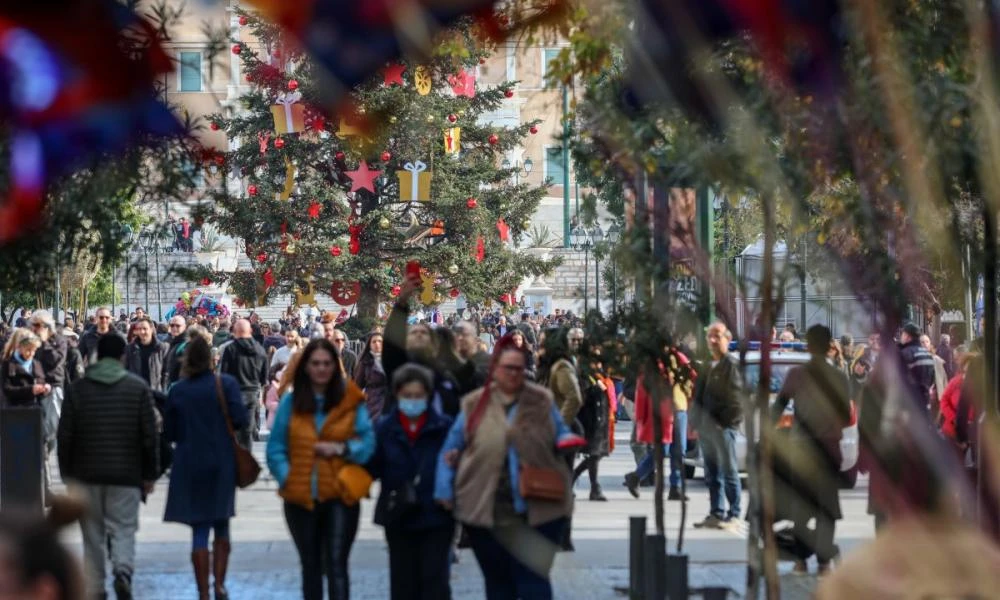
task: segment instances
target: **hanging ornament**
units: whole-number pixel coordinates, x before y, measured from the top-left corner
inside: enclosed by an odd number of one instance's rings
[[[475,209],[478,205],[477,199],[473,197],[469,197],[466,202],[466,205],[468,209]]]
[[[314,306],[317,304],[315,298],[315,285],[311,274],[306,276],[305,283],[306,291],[304,291],[300,288],[295,289],[295,306]]]
[[[504,96],[509,99],[514,97],[514,92],[512,89],[508,89],[504,91]]]
[[[339,257],[342,253],[342,249],[338,246],[332,246],[330,249],[330,254],[334,257]]]
[[[485,65],[487,61],[486,62],[486,58],[482,57],[479,60],[479,64],[481,65]]]
[[[268,256],[265,252],[261,252],[257,254],[256,258],[259,263],[265,263],[267,260]]]
[[[213,131],[217,131],[220,129],[220,125],[216,122],[214,122],[214,121],[210,123],[210,129]]]
[[[510,228],[502,217],[497,221],[497,227],[499,235],[501,242],[509,241],[510,237]]]
[[[446,155],[457,155],[461,149],[461,127],[452,127],[444,130],[444,147]]]
[[[450,264],[448,268],[448,272],[452,275],[454,275],[458,274],[459,270],[459,266],[456,264]]]
[[[321,205],[318,201],[314,199],[310,204],[307,210],[310,219],[318,219],[320,214],[321,209]]]
[[[344,152],[342,151],[337,151],[335,154],[335,160],[340,161],[340,162],[344,161],[346,156]]]
[[[422,271],[420,276],[422,281],[420,299],[423,304],[427,305],[431,305],[435,303],[436,294],[434,288],[435,277],[428,273]]]
[[[379,219],[378,224],[379,228],[383,230],[387,230],[391,226],[391,222],[388,218],[383,216]]]
[[[395,115],[390,115],[388,120],[389,120],[390,123],[393,124],[397,123],[398,119]]]
[[[458,118],[457,114],[451,113],[453,114],[449,114],[447,118],[449,122],[453,123],[457,122]]]
[[[288,81],[287,85],[287,89],[290,91],[294,91],[298,89],[299,85],[298,81],[296,79],[292,79]]]
[[[363,230],[363,226],[351,224],[348,229],[350,237],[349,244],[349,251],[351,255],[357,255],[360,251],[360,236]]]
[[[429,94],[433,85],[433,81],[430,72],[426,66],[417,66],[414,72],[414,85],[419,95],[424,96]]]
[[[351,192],[355,192],[362,189],[366,189],[374,193],[375,189],[374,180],[382,174],[382,171],[374,170],[370,169],[366,161],[362,160],[356,170],[350,171],[346,171],[347,176],[352,180]]]
[[[427,123],[433,123],[435,119],[434,115],[430,114],[428,114],[425,119]]]
[[[391,287],[390,293],[393,298],[398,297],[401,292],[401,288],[399,285],[395,285]]]
[[[256,185],[252,184],[250,185],[249,185],[247,189],[247,193],[251,196],[256,196],[258,193],[258,189]]]
[[[497,145],[499,142],[499,137],[495,134],[491,134],[488,139],[489,144],[492,145]]]
[[[480,235],[477,239],[475,253],[475,259],[477,263],[481,263],[484,259],[485,255],[485,243],[483,238]]]
[[[334,282],[331,287],[331,297],[336,303],[342,306],[348,306],[356,303],[360,295],[360,282]]]
[[[533,135],[538,133],[538,127],[534,125],[533,125],[529,128],[529,132]]]
[[[349,124],[345,118],[341,118],[339,124],[338,130],[335,135],[342,139],[352,136],[360,136],[362,133],[361,128],[355,125]]]
[[[212,280],[207,277],[203,277],[200,282],[202,286],[209,286],[212,284]]]
[[[241,15],[239,18],[239,25],[241,26],[245,26],[248,24],[249,20],[246,16]]]
[[[430,201],[430,190],[432,173],[426,170],[428,165],[419,160],[415,162],[408,162],[404,164],[403,169],[396,172],[399,178],[400,194],[400,202],[425,201]]]
[[[223,166],[225,162],[225,156],[221,154],[217,154],[214,158],[214,161],[217,166]]]
[[[463,68],[459,73],[448,77],[448,82],[456,96],[464,96],[470,98],[475,98],[475,74]]]
[[[521,226],[522,231],[526,231],[530,228],[532,223],[530,219],[527,218],[522,221]]]
[[[294,189],[295,179],[295,168],[292,162],[286,157],[285,160],[285,176],[283,188],[279,195],[279,199],[283,201],[289,200]]]
[[[305,118],[304,115],[305,110],[303,105],[299,102],[302,97],[301,93],[297,91],[293,91],[279,94],[274,105],[270,106],[275,126],[275,130],[278,134],[295,133],[303,131]]]
[[[387,151],[383,151],[380,156],[382,162],[388,162],[391,158],[392,157],[391,153]]]
[[[264,283],[264,287],[265,291],[274,286],[274,281],[273,270],[269,267],[263,274],[262,278]],[[266,304],[263,302],[259,302],[259,304]]]
[[[235,55],[240,55],[242,51],[242,47],[241,44],[234,44],[231,49],[232,53]]]
[[[402,76],[406,68],[406,66],[402,64],[393,64],[383,68],[383,72],[384,86],[388,87],[395,84],[396,85],[403,86],[404,84]]]
[[[257,135],[259,146],[259,151],[262,156],[266,154],[271,136],[270,132],[261,132]]]
[[[284,139],[279,137],[279,138],[275,139],[274,143],[274,147],[277,149],[281,149],[284,147],[285,143]]]
[[[436,219],[433,223],[429,233],[430,236],[441,236],[445,234],[445,230],[444,221],[440,219]]]
[[[453,299],[459,298],[457,297],[460,296],[460,291],[456,288],[450,289],[449,296]]]

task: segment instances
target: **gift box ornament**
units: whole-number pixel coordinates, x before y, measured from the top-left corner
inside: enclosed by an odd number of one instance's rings
[[[460,152],[461,146],[461,127],[452,127],[444,130],[444,147],[446,155],[456,155]]]
[[[301,92],[296,91],[278,94],[276,104],[271,106],[271,110],[275,125],[276,134],[297,133],[305,130],[305,107],[297,102],[302,99]]]
[[[425,202],[430,200],[430,190],[432,173],[426,170],[428,165],[419,160],[415,162],[408,162],[404,164],[403,170],[397,171],[400,184],[400,202],[424,201]]]

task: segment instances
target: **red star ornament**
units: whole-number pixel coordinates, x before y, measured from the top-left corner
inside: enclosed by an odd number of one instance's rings
[[[402,64],[392,64],[383,68],[384,84],[387,88],[388,87],[394,84],[401,86],[405,85],[404,84],[402,76],[406,68],[406,66]]]
[[[456,96],[464,96],[471,98],[475,98],[475,75],[467,70],[463,69],[456,75],[448,76],[448,82]]]
[[[374,170],[370,169],[366,161],[362,160],[357,170],[345,172],[352,181],[351,192],[355,192],[362,189],[366,189],[375,193],[374,180],[382,174],[382,171]]]
[[[505,220],[501,217],[497,222],[497,227],[501,241],[504,242],[508,241],[510,237],[509,233],[511,228],[506,224]]]
[[[313,219],[317,219],[319,217],[321,209],[321,205],[314,199],[310,204],[308,208],[308,214],[309,218]]]

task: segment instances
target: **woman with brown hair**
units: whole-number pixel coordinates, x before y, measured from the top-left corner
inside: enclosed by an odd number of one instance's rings
[[[35,354],[42,344],[41,340],[30,330],[23,328],[17,328],[4,348],[0,368],[0,384],[2,384],[3,398],[6,406],[29,406],[38,404],[41,398],[51,390],[50,385],[45,383],[44,371],[41,362],[35,359]]]
[[[553,597],[549,574],[572,507],[571,474],[565,458],[561,453],[581,446],[585,441],[570,431],[556,407],[548,389],[525,380],[526,358],[524,350],[516,346],[510,334],[497,342],[485,386],[465,396],[461,402],[461,410],[446,440],[439,459],[434,499],[451,510],[467,530],[472,547],[485,579],[487,599],[530,598],[534,600],[545,600]]]
[[[283,396],[278,407],[267,447],[267,464],[279,487],[279,494],[284,500],[284,512],[287,524],[300,558],[304,600],[320,600],[323,596],[323,573],[327,575],[330,600],[346,600],[350,597],[348,567],[349,554],[358,528],[361,498],[367,496],[372,478],[361,465],[367,463],[375,450],[375,437],[361,390],[345,375],[335,347],[328,339],[320,338],[310,342],[300,354],[294,367],[292,390]]]

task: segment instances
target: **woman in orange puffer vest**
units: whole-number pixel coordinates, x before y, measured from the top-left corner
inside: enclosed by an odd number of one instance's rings
[[[293,389],[284,395],[279,404],[267,448],[267,463],[279,486],[279,495],[283,498],[286,521],[301,560],[303,600],[321,600],[323,596],[323,573],[327,574],[330,600],[349,600],[348,558],[358,528],[361,498],[367,496],[372,479],[362,466],[369,460],[375,450],[375,438],[362,392],[344,373],[335,348],[327,339],[317,339],[307,344],[295,366]]]

